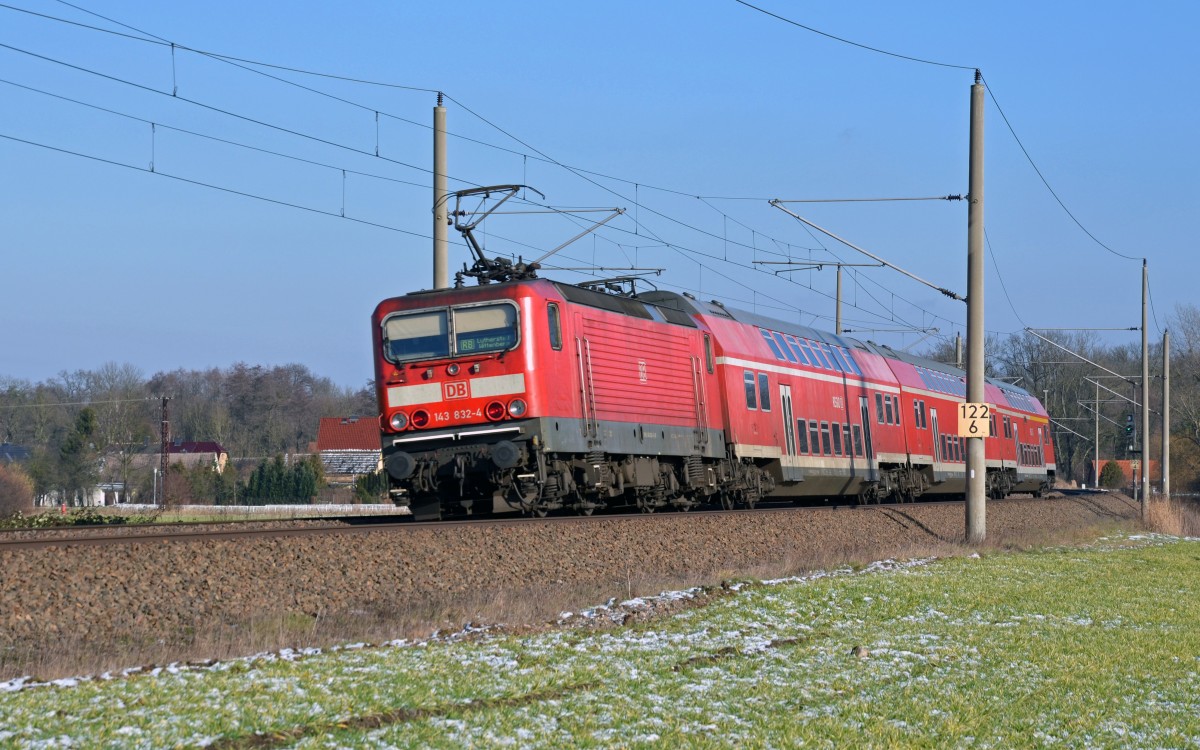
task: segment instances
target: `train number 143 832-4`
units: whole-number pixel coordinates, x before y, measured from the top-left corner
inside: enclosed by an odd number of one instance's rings
[[[443,423],[468,419],[483,418],[483,413],[482,408],[474,409],[459,409],[436,412],[430,414],[434,423]]]

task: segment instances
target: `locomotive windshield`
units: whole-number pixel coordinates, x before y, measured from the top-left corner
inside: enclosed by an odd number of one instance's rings
[[[404,361],[441,358],[507,351],[516,346],[518,338],[516,306],[508,303],[483,304],[392,315],[384,321],[384,353],[387,358],[394,361]]]

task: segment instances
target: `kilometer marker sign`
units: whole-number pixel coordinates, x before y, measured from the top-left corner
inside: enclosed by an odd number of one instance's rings
[[[972,403],[966,402],[959,404],[958,435],[962,437],[987,437],[990,433],[990,425],[991,405],[984,403]]]

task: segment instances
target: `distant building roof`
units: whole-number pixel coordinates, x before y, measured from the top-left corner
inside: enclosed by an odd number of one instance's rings
[[[219,443],[211,441],[177,441],[172,443],[168,447],[168,454],[210,453],[219,455],[226,452]]]
[[[0,443],[0,462],[21,462],[29,460],[31,456],[31,452],[28,448],[8,443]]]
[[[339,476],[367,474],[379,470],[381,461],[381,452],[377,450],[332,450],[322,452],[320,456],[324,470],[327,476]]]
[[[320,420],[317,443],[318,452],[356,450],[381,451],[381,434],[377,417],[350,417],[325,417]]]

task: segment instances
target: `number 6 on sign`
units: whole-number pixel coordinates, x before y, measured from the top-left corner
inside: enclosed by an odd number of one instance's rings
[[[962,437],[987,437],[990,432],[990,405],[985,403],[959,403],[958,435]]]

